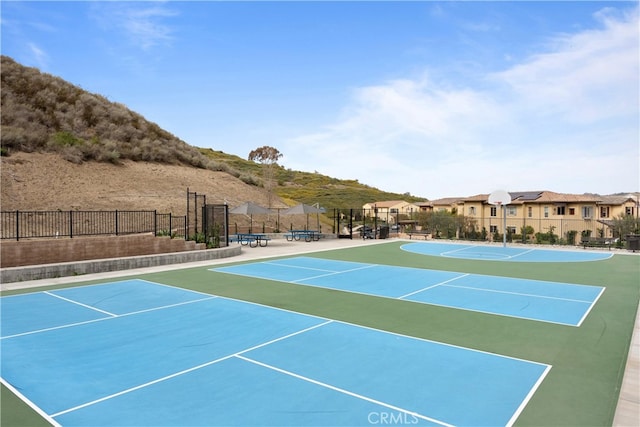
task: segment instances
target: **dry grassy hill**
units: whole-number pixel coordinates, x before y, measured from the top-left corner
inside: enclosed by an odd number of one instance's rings
[[[110,163],[88,162],[77,164],[65,160],[56,153],[30,153],[18,152],[9,157],[1,157],[1,210],[155,210],[182,215],[186,213],[187,190],[207,195],[207,203],[227,203],[232,207],[248,201],[266,205],[267,198],[262,188],[248,185],[226,172],[219,172],[182,165],[172,165],[124,160],[119,166]],[[278,199],[274,207],[285,205]]]
[[[1,130],[0,134],[1,182],[0,209],[6,210],[154,210],[182,215],[186,212],[187,190],[206,195],[208,203],[228,203],[232,208],[249,200],[267,207],[269,202],[264,189],[261,168],[258,163],[220,152],[193,147],[120,103],[112,102],[98,94],[88,92],[61,79],[34,68],[23,66],[7,56],[0,56]],[[382,191],[360,184],[357,180],[343,181],[313,173],[297,172],[278,166],[276,172],[278,185],[275,191],[281,198],[273,197],[271,207],[284,207],[283,198],[289,203],[320,203],[326,207],[358,207],[375,200],[395,200],[406,196]],[[419,198],[409,197],[412,202]]]

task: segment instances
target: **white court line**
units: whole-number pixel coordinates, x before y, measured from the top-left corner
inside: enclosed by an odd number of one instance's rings
[[[529,402],[543,381],[546,377],[551,368],[549,364],[536,382],[532,387],[527,395],[523,400],[520,405],[514,413],[513,415],[506,425],[506,427],[511,427],[515,422]]]
[[[442,252],[439,254],[442,256],[446,256],[446,254],[448,254],[462,251],[476,247],[472,245],[473,246],[465,246],[461,248],[453,250]]]
[[[38,330],[25,332],[17,334],[0,337],[1,340],[45,332],[60,329],[78,326],[86,324],[119,318],[137,314],[159,310],[192,303],[204,301],[212,299],[219,298],[218,296],[211,296],[211,297],[177,303],[164,306],[151,308],[123,314],[119,315],[112,315],[108,317],[79,322],[47,328],[40,329]]]
[[[379,266],[374,264],[370,264],[365,266],[347,270],[337,271],[330,273],[314,276],[312,276],[292,281],[289,283],[294,283],[306,280],[310,280],[319,278],[332,276],[337,275],[339,275],[345,273],[367,269]]]
[[[312,270],[326,272],[334,272],[334,270],[325,269],[305,266],[286,264],[288,263],[283,263],[275,261],[266,261],[259,263],[261,264],[265,264],[277,266],[297,269],[308,270]]]
[[[241,357],[240,354],[286,339],[291,337],[317,328],[333,322],[331,319],[324,322],[266,342],[248,348],[236,353],[227,355],[181,371],[147,382],[98,399],[52,414],[49,416],[55,417],[87,407],[137,390],[186,374],[231,358],[236,356]]]
[[[9,383],[0,377],[0,383],[2,384],[18,397],[33,410],[51,424],[55,427],[61,427],[61,425],[57,422],[29,399],[25,396],[17,389]]]
[[[475,309],[458,305],[443,304],[430,301],[424,301],[405,299],[411,296],[439,286],[446,286],[464,288],[463,286],[451,285],[447,283],[472,274],[457,272],[462,275],[438,284],[424,288],[419,290],[399,297],[382,295],[377,293],[369,293],[361,291],[357,291],[335,287],[315,285],[308,283],[303,283],[303,285],[315,287],[323,289],[329,289],[356,294],[425,304],[474,312],[512,318],[529,320],[574,327],[581,325],[533,317],[518,316],[514,314],[508,314],[495,311],[491,311]],[[584,287],[589,285],[561,282],[554,282],[532,279],[525,279],[506,277],[512,280],[529,280],[535,282],[568,286]],[[527,296],[578,302],[583,303],[590,303],[589,312],[593,307],[595,301],[574,300],[565,298],[547,297],[540,295],[521,294],[513,292],[513,294]],[[234,274],[246,277],[253,277],[265,280],[272,280],[287,283],[298,284],[296,283],[309,279],[307,278],[299,279],[295,281],[286,281],[281,279],[267,278],[260,276],[253,276],[235,272],[227,274]],[[403,269],[419,269],[414,267],[390,266],[375,264],[368,264],[365,266],[379,266]],[[474,276],[491,277],[501,277],[492,275],[480,274],[473,274]],[[468,287],[470,289],[492,291],[488,289]],[[473,248],[475,246],[469,246],[458,250]],[[506,290],[501,292],[508,293]]]
[[[439,283],[423,288],[399,297],[396,298],[398,299],[402,299],[413,295],[422,292],[436,287],[445,285],[450,282],[457,280],[470,275],[471,274],[467,273]]]
[[[308,277],[303,279],[298,279],[291,282],[297,282],[301,280],[313,279],[328,276],[344,273],[352,272],[379,266],[375,264],[368,264],[361,263],[349,262],[350,264],[356,264],[360,266],[344,270],[334,270],[317,268],[313,267],[301,266],[288,264],[284,262],[272,261],[274,262],[263,262],[266,264],[291,268],[307,270],[312,270],[321,271],[327,273],[321,275]],[[326,260],[331,262],[335,262],[335,260]],[[349,261],[339,261],[342,262],[347,262]]]
[[[300,265],[288,264],[285,262],[277,262],[280,260],[275,260],[277,261],[264,261],[258,264],[264,264],[275,265],[279,267],[283,267],[296,268],[303,270],[313,270],[331,272],[336,270],[327,270],[326,268],[308,267],[304,265]],[[297,259],[295,258],[285,258],[285,259],[281,261],[285,261],[291,259]],[[242,267],[243,264],[238,265]]]
[[[96,311],[106,314],[113,317],[117,316],[117,315],[86,304],[52,293],[49,291],[44,291],[43,293],[68,302]]]
[[[447,283],[446,287],[451,287],[455,288],[475,290],[479,291],[499,293],[506,294],[522,296],[548,299],[566,301],[592,304],[594,301],[586,300],[582,300],[567,298],[548,296],[536,294],[530,294],[518,292],[507,291],[490,289],[484,288],[480,288],[471,286],[449,285]]]
[[[515,258],[535,251],[535,249],[529,249],[529,250],[521,252],[521,253],[515,255],[509,256],[507,257],[510,258]]]
[[[606,288],[604,287],[603,286],[601,291],[598,295],[593,301],[590,306],[585,312],[583,316],[579,321],[577,325],[579,328],[583,322],[586,318],[601,296],[604,292]]]
[[[280,368],[257,361],[237,354],[236,357],[246,361],[293,377],[323,387],[372,403],[400,412],[431,422],[448,427],[454,427],[452,425],[436,419],[425,416],[409,410],[405,409],[371,398],[325,383],[297,374]]]

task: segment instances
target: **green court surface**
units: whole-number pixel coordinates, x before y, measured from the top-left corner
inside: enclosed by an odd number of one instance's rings
[[[640,256],[620,253],[604,260],[585,262],[506,262],[453,258],[408,252],[400,248],[406,242],[390,241],[386,243],[314,253],[305,256],[344,261],[546,281],[604,287],[604,291],[579,327],[517,318],[345,291],[215,272],[209,266],[122,277],[143,279],[159,283],[261,304],[467,348],[550,365],[550,371],[515,421],[516,426],[610,426],[614,416],[640,295]],[[47,425],[46,421],[3,386],[0,425],[15,426]],[[37,291],[33,289],[5,292],[2,296]],[[231,258],[227,265],[236,265]]]

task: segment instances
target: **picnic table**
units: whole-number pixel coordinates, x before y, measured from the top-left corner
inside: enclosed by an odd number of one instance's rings
[[[230,242],[236,242],[242,245],[253,247],[266,247],[268,243],[271,239],[266,234],[258,233],[239,233],[230,237]]]
[[[410,231],[406,233],[409,235],[410,240],[411,240],[413,236],[422,236],[424,239],[425,240],[429,239],[431,236],[431,232],[419,230],[420,231]]]
[[[319,241],[321,234],[319,231],[311,230],[291,230],[284,235],[288,241],[294,241],[294,240],[298,241],[303,238],[307,242],[315,241]]]
[[[588,247],[606,247],[611,251],[611,247],[614,243],[614,238],[599,238],[586,236],[581,239],[581,244],[585,250]]]

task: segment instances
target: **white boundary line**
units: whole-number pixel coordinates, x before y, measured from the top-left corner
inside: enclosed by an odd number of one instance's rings
[[[181,303],[174,305],[181,305],[206,300],[219,298],[237,302],[244,304],[254,305],[273,310],[296,314],[308,317],[325,320],[325,322],[319,324],[244,350],[235,354],[229,355],[173,374],[96,400],[66,410],[52,415],[43,415],[47,420],[51,417],[57,416],[130,392],[201,368],[230,358],[260,347],[265,346],[274,342],[285,339],[334,322],[387,334],[464,350],[522,362],[545,366],[545,373],[549,371],[552,366],[544,363],[524,359],[490,352],[432,340],[384,330],[343,321],[334,320],[315,315],[304,313],[244,300],[203,293],[212,297]],[[44,414],[43,411],[33,404],[20,393],[15,393],[29,405],[33,405],[39,414]],[[187,291],[191,290],[175,286],[144,280],[149,283]],[[529,391],[528,397],[533,395],[544,377],[541,376],[534,387]],[[525,407],[528,402],[525,398],[519,408],[519,412]],[[520,413],[516,411],[512,417],[512,420],[516,420]],[[114,319],[112,318],[96,319],[96,321]],[[154,309],[140,311],[153,311]],[[59,426],[58,422],[52,424]],[[130,279],[133,280],[143,280],[141,279]],[[0,379],[4,384],[4,379]],[[125,316],[130,314],[120,315]]]
[[[433,288],[441,286],[446,286],[448,282],[449,283],[453,281],[458,280],[462,278],[470,275],[470,273],[466,273],[461,275],[439,283],[423,288],[399,297],[396,298],[399,299],[403,299],[410,296],[420,293]]]
[[[557,300],[592,304],[593,301],[582,300],[542,295],[500,290],[494,289],[484,288],[469,286],[454,285],[448,284],[444,284],[441,286],[456,288],[474,290],[482,292],[486,292],[506,294],[511,295],[523,296],[537,298]]]
[[[68,298],[55,294],[50,291],[44,291],[43,293],[51,296],[83,307],[106,314],[113,317],[117,316],[116,314],[94,307],[91,306]]]
[[[337,271],[330,273],[298,279],[294,280],[289,283],[296,283],[305,280],[310,280],[319,278],[332,276],[341,274],[346,273],[362,270],[378,267],[378,265],[373,264],[369,264],[369,265],[357,268],[351,269],[349,270]]]
[[[537,382],[534,384],[513,415],[506,425],[506,427],[511,427],[515,422],[529,402],[551,369],[549,364],[544,371],[540,376]]]
[[[236,357],[243,360],[292,377],[344,394],[372,403],[400,412],[431,422],[448,427],[454,427],[452,425],[436,419],[405,409],[371,398],[319,381],[274,366],[240,355],[236,355]]]
[[[583,316],[579,321],[577,326],[581,326],[581,325],[588,315],[602,295],[606,289],[606,287],[602,287],[601,291],[596,297],[593,301],[590,306],[585,312]]]
[[[174,373],[121,391],[71,408],[51,414],[51,417],[55,417],[84,408],[134,391],[186,374],[231,358],[250,351],[291,337],[328,324],[333,321],[329,320],[327,321],[286,335],[251,347],[236,353],[227,355],[193,367],[179,371]]]
[[[566,286],[591,287],[601,287],[594,285],[590,285],[532,279],[516,277],[498,276],[483,274],[455,272],[451,271],[446,271],[447,273],[460,274],[460,275],[447,281],[430,286],[402,296],[396,297],[330,287],[304,283],[300,285],[356,294],[404,301],[468,311],[511,318],[533,321],[576,327],[580,326],[581,322],[577,324],[548,320],[532,317],[517,316],[512,314],[501,313],[451,305],[442,304],[417,300],[408,300],[403,298],[440,286],[446,286],[464,288],[463,286],[449,285],[445,283],[470,275],[485,277],[494,277],[515,280],[520,280]],[[249,277],[273,281],[298,285],[300,281],[307,280],[310,278],[304,278],[293,281],[289,281],[273,278],[269,278],[253,275],[246,275],[236,272],[219,271],[215,268],[209,270],[211,271],[245,277]],[[518,295],[580,302],[589,303],[589,301],[575,300],[566,298],[548,297],[543,295],[527,294],[522,294],[514,292],[511,294]],[[396,266],[381,264],[368,264],[372,266],[428,271],[439,271],[441,270],[424,269],[413,267]],[[506,294],[511,293],[506,291],[500,291],[482,288],[468,288],[480,291],[487,291],[502,292]],[[596,299],[591,304],[587,312],[595,305]],[[239,264],[238,267],[248,264]]]
[[[56,327],[45,328],[2,337],[0,339],[1,340],[22,336],[40,333],[60,329],[68,328],[97,322],[110,320],[122,317],[125,317],[142,313],[165,309],[173,307],[219,298],[217,295],[210,295],[209,297],[203,298],[197,300],[185,301],[178,303],[131,312],[118,315],[112,315],[109,317],[105,317],[97,319],[56,326]],[[28,295],[27,293],[22,295]]]
[[[462,243],[442,242],[428,243],[430,242],[406,241],[407,242],[399,247],[400,250],[419,255],[430,256],[441,256],[447,258],[457,258],[453,256],[442,255],[448,253],[471,248],[499,248],[495,246],[483,244],[478,244],[464,247],[459,249],[446,252],[436,253],[424,253],[410,250],[405,248],[405,246],[412,245],[428,245],[432,244],[451,245],[462,245]],[[551,259],[541,260],[519,261],[525,263],[567,263],[594,262],[603,261],[611,258],[615,255],[630,255],[632,254],[620,253],[594,252],[587,252],[587,254],[607,254],[608,256],[602,258],[594,259],[566,260],[557,260]],[[556,252],[583,253],[583,251],[577,249],[555,248],[532,248],[522,253],[541,251]],[[500,258],[502,259],[469,258],[459,257],[458,259],[466,260],[489,261],[508,261],[516,255]],[[509,246],[510,248],[519,249],[519,246]]]
[[[0,382],[32,409],[47,421],[56,427],[61,427],[61,425],[54,420],[51,416],[47,414],[19,391],[1,377],[0,378]]]

